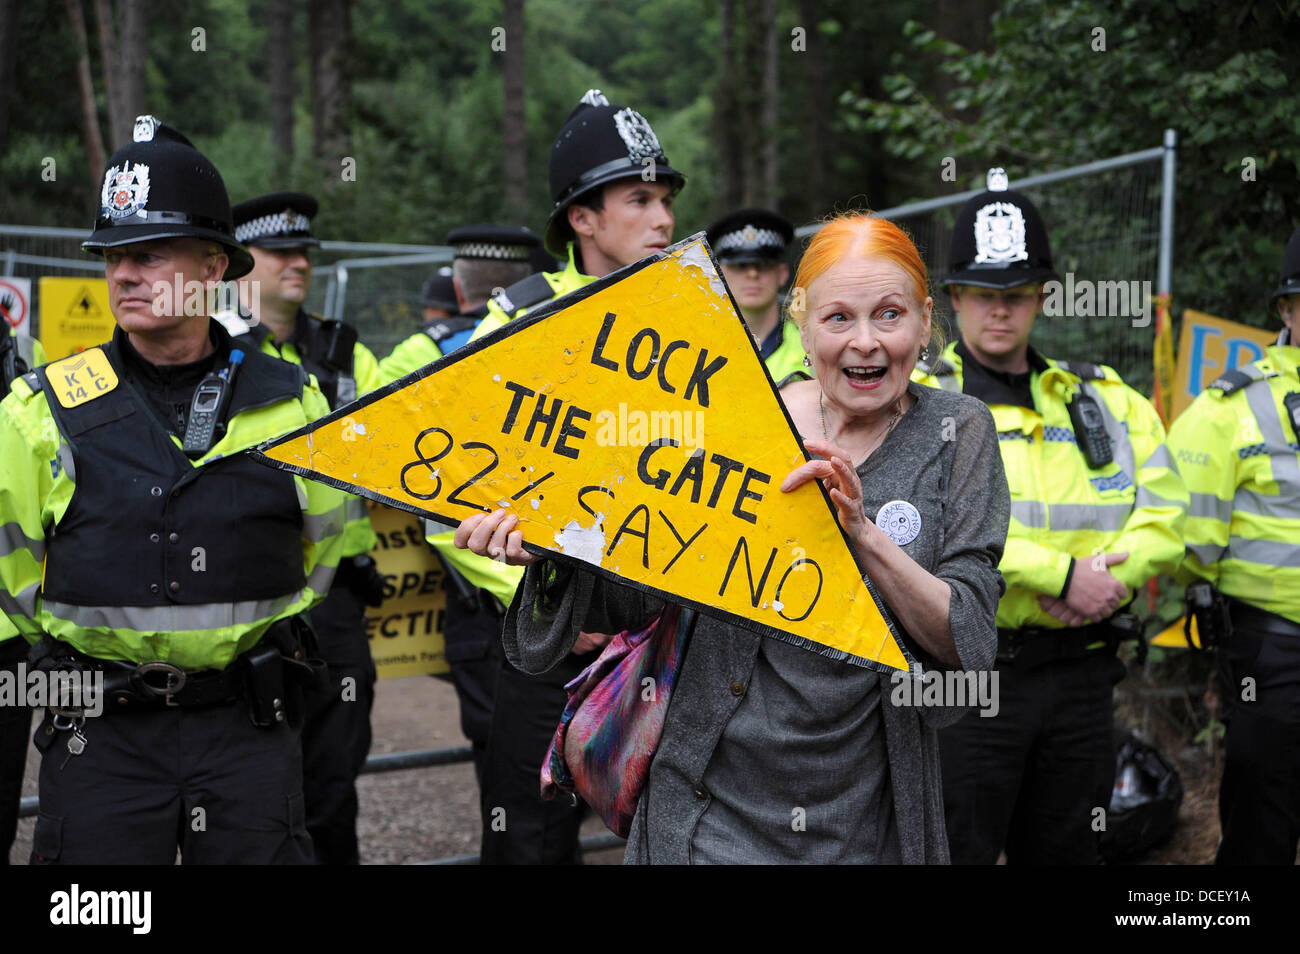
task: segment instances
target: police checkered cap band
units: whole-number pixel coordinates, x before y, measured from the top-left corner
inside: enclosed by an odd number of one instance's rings
[[[751,225],[742,229],[728,233],[720,237],[714,248],[718,251],[725,251],[735,249],[751,249],[767,247],[772,247],[784,250],[785,242],[783,238],[778,232],[768,229],[754,229]]]
[[[310,218],[291,209],[287,209],[281,212],[258,217],[236,227],[235,232],[236,240],[243,243],[271,237],[301,233],[310,233]]]
[[[471,242],[453,246],[455,258],[508,260],[525,261],[529,259],[528,247],[516,245],[480,242]]]

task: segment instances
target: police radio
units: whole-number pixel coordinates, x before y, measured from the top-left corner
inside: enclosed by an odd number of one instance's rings
[[[1288,412],[1293,430],[1299,440],[1300,438],[1300,392],[1291,392],[1286,395],[1284,399],[1284,405]]]
[[[1072,400],[1067,406],[1077,442],[1091,469],[1098,469],[1111,463],[1114,458],[1111,440],[1105,429],[1104,418],[1096,400],[1088,394],[1080,392],[1075,394]]]
[[[196,388],[192,401],[182,450],[191,457],[203,456],[212,445],[219,430],[224,431],[224,413],[233,385],[234,375],[244,356],[242,350],[232,349],[227,367],[205,376]]]

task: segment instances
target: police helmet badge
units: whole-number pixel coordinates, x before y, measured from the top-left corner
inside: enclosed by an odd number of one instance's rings
[[[147,202],[150,188],[149,166],[141,163],[132,164],[128,159],[120,168],[116,165],[109,168],[106,173],[101,195],[103,214],[115,220],[124,218],[142,211]]]
[[[629,158],[638,162],[646,158],[659,156],[663,153],[656,135],[646,119],[638,112],[630,108],[624,108],[614,114],[613,119],[619,135],[628,149]]]
[[[1009,188],[1009,179],[1004,169],[999,167],[989,169],[986,179],[986,187],[988,191],[1007,191]]]
[[[1016,204],[1008,202],[994,202],[980,208],[976,214],[974,228],[977,251],[975,264],[1003,264],[1027,260],[1025,219],[1022,211]]]
[[[155,132],[161,124],[153,115],[140,115],[135,121],[133,132],[133,142],[148,142],[153,140]]]
[[[759,234],[757,229],[752,225],[746,225],[742,233],[743,240],[746,245],[753,246],[758,244]]]

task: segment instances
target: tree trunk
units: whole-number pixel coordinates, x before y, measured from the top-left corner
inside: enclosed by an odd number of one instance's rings
[[[320,169],[324,191],[331,192],[341,181],[351,180],[356,173],[351,147],[349,110],[350,104],[350,85],[347,60],[350,47],[350,0],[310,0],[308,8],[314,155]]]
[[[762,172],[761,181],[761,204],[767,208],[775,210],[778,203],[780,181],[779,168],[779,114],[780,98],[779,75],[779,40],[777,30],[777,0],[765,0],[763,12],[764,55],[763,60],[763,97],[761,109],[762,144],[761,149]]]
[[[121,77],[114,16],[111,0],[94,0],[94,4],[101,51],[101,65],[106,93],[108,112],[109,143],[114,151],[127,141],[125,137],[128,126],[122,95]]]
[[[10,100],[12,93],[16,69],[18,21],[18,0],[0,0],[0,158],[4,155],[6,150]]]
[[[293,135],[294,117],[293,113],[295,52],[293,28],[293,0],[270,0],[268,50],[270,98],[270,116],[272,147],[272,162],[271,179],[274,188],[283,188],[289,184],[291,174],[294,148]]]
[[[503,126],[505,201],[508,214],[515,223],[525,222],[527,215],[527,136],[525,106],[524,40],[525,20],[524,16],[525,0],[504,0],[505,48],[502,53],[504,91],[503,108]]]
[[[739,207],[743,188],[742,147],[738,118],[739,108],[736,89],[742,78],[737,75],[735,13],[735,0],[721,0],[719,14],[720,40],[720,66],[713,119],[714,137],[717,144],[720,168],[718,198],[721,207],[714,210],[714,214],[722,214],[731,209]]]
[[[82,135],[90,171],[90,182],[98,183],[106,167],[105,149],[99,126],[89,60],[89,51],[86,26],[81,7],[81,0],[65,0],[65,8],[77,51],[77,71],[81,116]]]
[[[147,24],[144,14],[145,0],[118,0],[118,21],[120,28],[117,37],[117,50],[121,75],[120,88],[120,105],[123,112],[121,127],[121,140],[119,144],[116,128],[114,132],[115,148],[131,140],[135,117],[151,111],[146,104],[145,75]],[[188,34],[186,40],[188,52]]]
[[[828,206],[826,157],[830,132],[827,119],[834,106],[828,101],[825,74],[825,54],[818,31],[819,11],[817,0],[799,0],[800,25],[805,31],[806,50],[798,54],[803,67],[804,99],[811,107],[803,110],[803,124],[804,156],[801,166],[802,190],[805,201],[804,217],[811,219],[820,214]]]

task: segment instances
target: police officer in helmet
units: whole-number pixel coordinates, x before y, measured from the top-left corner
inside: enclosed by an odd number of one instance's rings
[[[1120,641],[1140,635],[1135,619],[1119,612],[1152,575],[1172,570],[1180,558],[1186,492],[1164,442],[1164,428],[1150,403],[1105,366],[1046,358],[1029,345],[1030,332],[1045,300],[1044,283],[1055,277],[1048,234],[1037,208],[996,169],[989,173],[988,189],[968,201],[957,215],[946,283],[960,330],[960,338],[914,373],[922,383],[978,396],[993,412],[1011,496],[1011,520],[1000,570],[1008,587],[997,608],[999,710],[992,718],[975,712],[939,733],[949,840],[954,864],[994,864],[1004,849],[1009,864],[1097,864],[1096,810],[1107,811],[1113,784],[1112,687],[1125,671],[1115,654]]]
[[[562,271],[538,273],[506,289],[489,303],[489,315],[473,337],[481,337],[513,318],[556,296],[562,295],[665,248],[671,242],[675,220],[672,203],[686,177],[671,166],[651,126],[640,113],[629,107],[612,105],[600,90],[592,89],[583,96],[562,127],[554,143],[548,168],[553,205],[544,234],[544,247],[566,265]]]
[[[634,108],[611,104],[599,90],[589,90],[568,117],[555,140],[548,168],[553,204],[544,235],[544,246],[566,264],[562,271],[537,273],[494,296],[475,339],[548,300],[571,291],[664,249],[671,243],[675,221],[672,204],[686,177],[670,164],[651,126]],[[606,637],[583,635],[565,660],[543,676],[527,676],[506,662],[501,669],[482,784],[483,832],[481,855],[484,863],[573,863],[580,858],[577,844],[580,816],[576,808],[559,799],[546,803],[538,797],[538,772],[568,697],[563,686],[589,664]],[[488,537],[515,519],[501,511],[483,518],[471,517],[456,530],[457,545],[464,548],[471,533]],[[505,827],[493,824],[504,808]]]
[[[303,820],[299,729],[303,688],[316,677],[310,628],[299,617],[326,593],[341,549],[342,495],[336,490],[258,465],[243,451],[327,413],[325,399],[302,371],[254,352],[241,353],[222,326],[210,319],[204,289],[248,272],[252,257],[234,238],[227,192],[217,170],[182,134],[144,115],[136,121],[133,142],[113,154],[103,180],[95,229],[83,247],[103,254],[116,330],[111,341],[21,377],[0,409],[0,523],[21,528],[21,543],[0,557],[0,600],[10,625],[33,643],[32,663],[43,671],[65,671],[81,687],[101,679],[107,699],[89,692],[48,711],[34,738],[42,759],[33,862],[173,864],[178,849],[191,864],[309,862],[312,850]]]
[[[1203,644],[1216,646],[1227,730],[1219,806],[1222,835],[1215,862],[1225,865],[1267,864],[1292,866],[1300,839],[1300,589],[1300,357],[1300,232],[1297,228],[1286,246],[1279,281],[1268,302],[1283,326],[1276,342],[1258,362],[1226,372],[1209,385],[1171,426],[1169,442],[1191,494],[1182,571]]]

